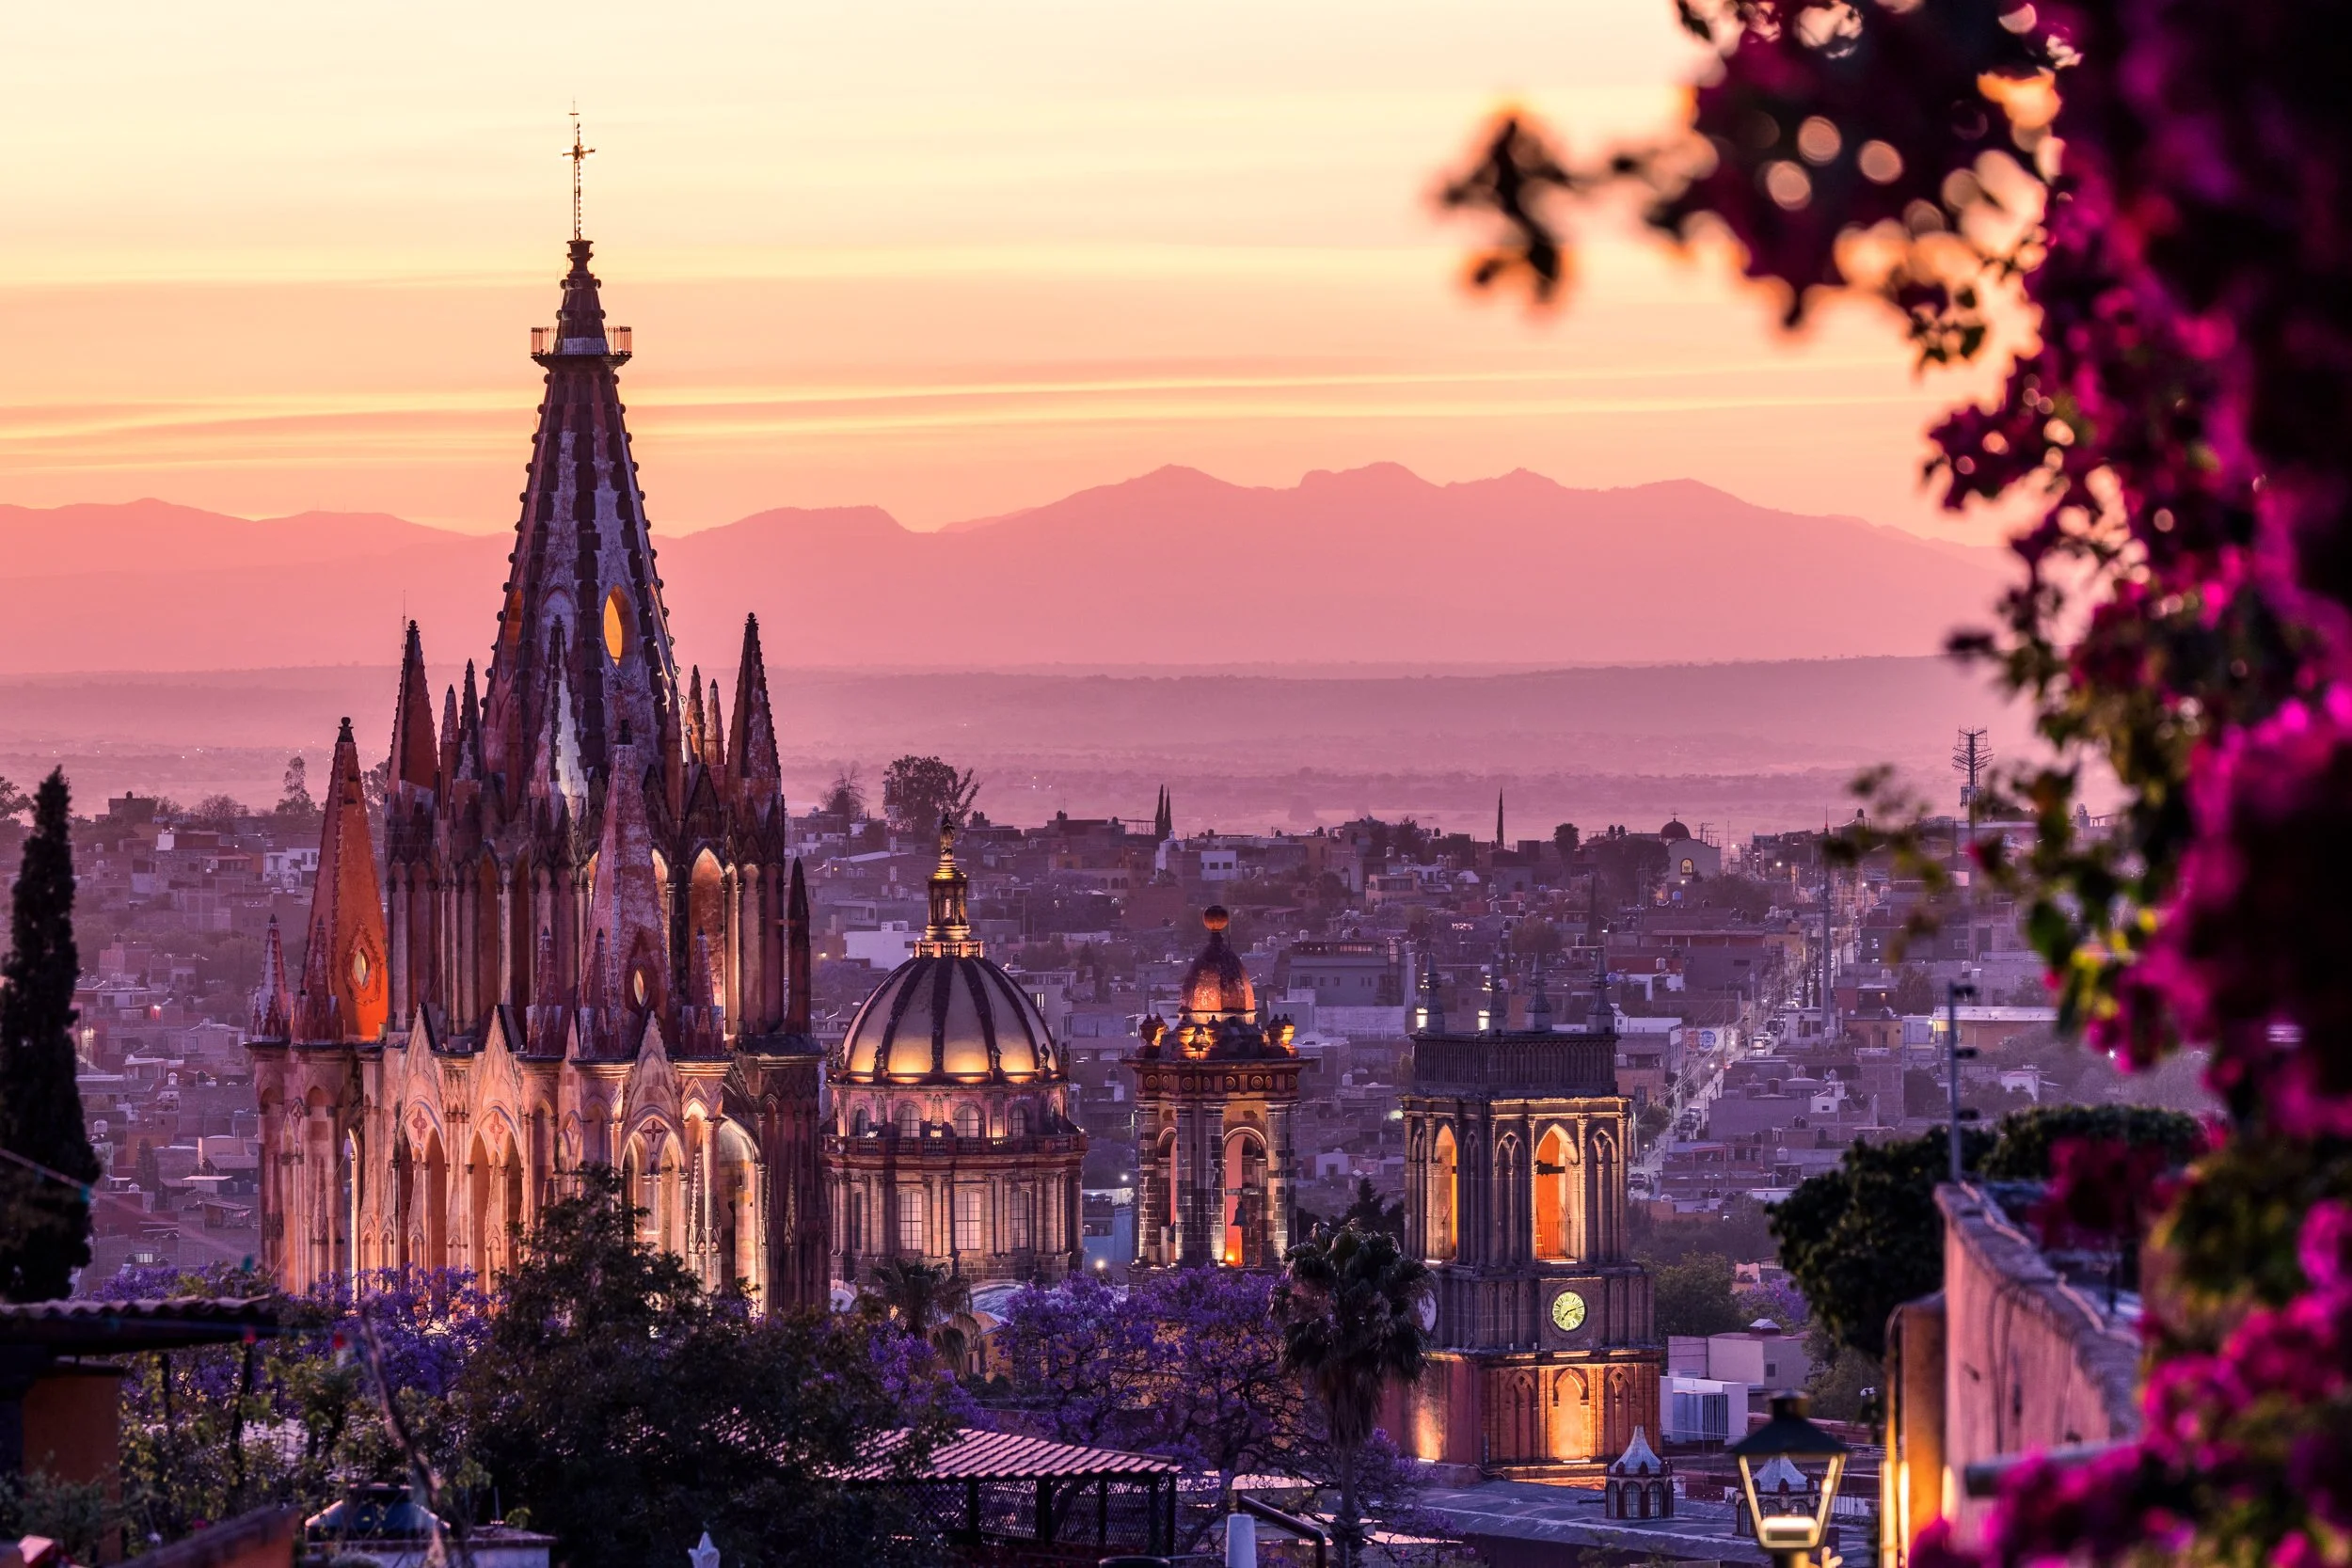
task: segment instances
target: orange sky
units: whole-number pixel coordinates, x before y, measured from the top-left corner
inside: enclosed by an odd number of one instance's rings
[[[770,506],[878,502],[917,527],[1008,510],[1178,461],[1247,483],[1390,459],[1442,481],[1531,467],[1577,485],[1695,476],[1761,502],[1956,533],[1916,488],[1921,427],[1963,385],[1916,378],[1885,320],[1855,309],[1790,343],[1717,266],[1680,261],[1619,226],[1588,249],[1580,294],[1557,320],[1465,297],[1451,280],[1475,230],[1436,220],[1426,192],[1494,103],[1518,98],[1585,144],[1664,119],[1693,60],[1664,0],[1254,0],[1150,8],[1123,0],[495,4],[12,7],[0,25],[0,500],[39,505],[155,496],[246,515],[362,508],[469,530],[510,527],[537,388],[526,329],[551,316],[567,228],[564,112],[576,95],[589,125],[588,223],[612,314],[638,334],[625,386],[657,526],[691,530]]]

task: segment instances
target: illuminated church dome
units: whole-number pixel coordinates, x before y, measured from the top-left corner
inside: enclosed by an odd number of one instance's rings
[[[842,1283],[864,1285],[876,1268],[898,1259],[946,1268],[971,1287],[1059,1280],[1083,1261],[1081,1179],[1088,1139],[1069,1116],[1071,1085],[1040,1008],[1015,980],[985,957],[967,918],[968,879],[954,860],[952,823],[941,822],[939,863],[930,881],[930,922],[914,955],[883,980],[853,1018],[843,1044],[823,1158],[834,1222],[833,1271]],[[979,1325],[967,1323],[970,1344],[978,1344]]]
[[[930,922],[913,957],[888,975],[861,1007],[849,1028],[841,1053],[844,1079],[853,1083],[921,1084],[1027,1083],[1057,1080],[1062,1069],[1046,1024],[1033,999],[1001,968],[984,956],[983,944],[973,937],[966,911],[969,880],[954,860],[952,824],[942,821],[939,863],[930,881]]]
[[[1212,906],[1203,912],[1203,923],[1209,933],[1209,942],[1187,971],[1182,986],[1183,1009],[1188,1019],[1249,1021],[1255,1013],[1257,1006],[1252,983],[1239,956],[1232,948],[1224,934],[1231,921],[1228,911],[1220,906]]]

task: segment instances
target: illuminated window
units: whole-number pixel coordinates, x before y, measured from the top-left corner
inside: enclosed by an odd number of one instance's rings
[[[956,1116],[956,1125],[958,1136],[967,1138],[979,1138],[982,1134],[982,1126],[979,1110],[975,1106],[966,1104],[958,1109]]]
[[[355,948],[352,953],[350,967],[351,977],[355,989],[361,990],[366,989],[371,972],[369,961],[364,950]]]
[[[956,1188],[954,1200],[955,1219],[955,1245],[959,1251],[977,1252],[981,1250],[983,1189],[974,1185],[962,1185]]]
[[[603,617],[603,637],[610,657],[616,663],[627,655],[630,647],[628,604],[622,590],[616,587],[609,594],[605,602]]]

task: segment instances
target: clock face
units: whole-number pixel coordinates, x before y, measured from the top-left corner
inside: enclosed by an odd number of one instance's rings
[[[1572,1333],[1581,1326],[1586,1319],[1587,1306],[1583,1298],[1574,1290],[1561,1291],[1551,1302],[1550,1314],[1555,1326],[1564,1333]]]

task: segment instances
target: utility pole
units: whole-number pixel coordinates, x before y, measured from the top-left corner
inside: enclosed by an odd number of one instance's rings
[[[1961,1061],[1977,1057],[1977,1049],[1961,1045],[1958,1025],[1958,1007],[1963,998],[1975,999],[1978,988],[1967,982],[1954,981],[1947,984],[1947,1080],[1949,1117],[1947,1131],[1949,1181],[1956,1186],[1963,1180],[1963,1167],[1962,1122],[1977,1118],[1974,1110],[1963,1110],[1961,1104]]]
[[[1822,1033],[1824,1043],[1835,1037],[1834,965],[1834,903],[1835,884],[1828,847],[1830,834],[1825,825],[1820,850],[1821,947],[1820,992]]]

